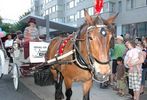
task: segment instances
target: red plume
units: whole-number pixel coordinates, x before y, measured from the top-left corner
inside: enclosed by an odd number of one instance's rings
[[[99,14],[103,6],[103,0],[95,0],[95,14],[99,13],[97,14]]]

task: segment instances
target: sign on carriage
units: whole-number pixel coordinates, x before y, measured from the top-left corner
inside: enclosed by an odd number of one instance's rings
[[[48,47],[49,43],[43,42],[30,42],[29,50],[30,56],[30,62],[33,63],[45,62],[45,57],[44,57]]]

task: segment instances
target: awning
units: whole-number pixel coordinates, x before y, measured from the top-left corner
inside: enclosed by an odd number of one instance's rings
[[[57,22],[53,21],[49,21],[49,28],[54,29],[58,31],[65,32],[72,32],[77,30],[77,28],[66,24],[64,23]],[[20,21],[23,22],[27,23],[28,22],[30,18],[35,18],[36,20],[37,26],[41,26],[46,27],[46,19],[43,17],[37,16],[30,14],[26,16],[21,19]]]

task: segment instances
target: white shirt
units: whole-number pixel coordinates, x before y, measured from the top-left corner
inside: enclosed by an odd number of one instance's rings
[[[128,50],[125,56],[124,60],[124,64],[126,68],[129,68],[126,63],[129,57],[130,58],[133,59],[130,61],[134,61],[131,63],[138,61],[139,59],[139,53],[142,51],[137,48],[133,48],[129,50]]]
[[[11,47],[13,44],[13,39],[8,40],[10,39],[6,40],[5,43],[5,47]]]

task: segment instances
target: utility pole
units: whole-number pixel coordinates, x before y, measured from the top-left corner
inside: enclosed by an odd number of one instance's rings
[[[45,16],[46,22],[46,41],[49,42],[50,42],[50,24],[49,15],[47,15]]]

